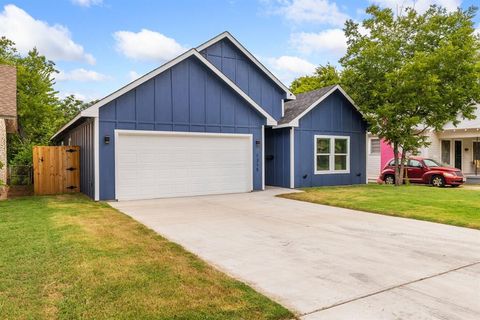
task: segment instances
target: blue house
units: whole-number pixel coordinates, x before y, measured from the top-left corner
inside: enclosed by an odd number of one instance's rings
[[[56,133],[52,139],[57,144],[81,146],[81,191],[96,200],[122,200],[244,192],[264,189],[266,185],[294,188],[312,186],[358,184],[366,183],[366,124],[351,99],[340,86],[331,86],[296,96],[230,34],[226,31],[196,48],[190,50],[107,96],[80,113]]]

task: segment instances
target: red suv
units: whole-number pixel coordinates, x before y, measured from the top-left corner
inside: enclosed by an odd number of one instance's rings
[[[457,187],[465,182],[465,179],[460,169],[444,166],[436,161],[431,159],[419,157],[410,157],[406,165],[407,175],[410,182],[414,183],[429,184],[438,187],[442,187],[446,185],[450,185],[453,187]],[[395,184],[394,164],[394,159],[393,159],[387,163],[377,181],[378,183]]]

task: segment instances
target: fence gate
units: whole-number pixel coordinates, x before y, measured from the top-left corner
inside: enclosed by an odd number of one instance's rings
[[[80,146],[33,146],[34,191],[36,195],[56,194],[61,193],[80,192],[80,159],[79,155],[80,151]]]

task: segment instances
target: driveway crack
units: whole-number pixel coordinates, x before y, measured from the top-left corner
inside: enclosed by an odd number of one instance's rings
[[[451,269],[431,275],[427,276],[414,280],[403,283],[393,286],[377,291],[364,295],[350,299],[335,303],[331,305],[313,310],[314,311],[307,312],[299,315],[299,317],[303,317],[309,315],[323,311],[343,305],[363,299],[383,293],[415,283],[419,282],[444,275],[453,272],[480,264],[480,260],[472,263],[464,265]]]

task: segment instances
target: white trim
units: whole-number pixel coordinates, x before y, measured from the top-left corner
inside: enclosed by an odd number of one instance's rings
[[[152,135],[175,136],[191,136],[214,137],[239,137],[237,138],[246,137],[252,137],[252,134],[228,133],[221,133],[199,132],[195,132],[173,131],[165,131],[143,130],[136,130],[118,129],[113,130],[119,134],[140,135]]]
[[[262,138],[261,136],[262,142],[261,140],[262,146],[262,190],[265,190],[265,151],[265,125],[262,125]]]
[[[313,162],[314,166],[314,175],[331,174],[350,174],[350,136],[345,136],[323,135],[314,135],[314,148],[313,152],[314,160]],[[329,153],[322,153],[321,155],[329,155],[329,171],[317,171],[317,138],[324,139],[330,139],[329,149]],[[346,170],[334,170],[335,160],[335,139],[340,139],[347,140],[347,154],[337,154],[340,155],[346,155]]]
[[[354,102],[352,98],[342,89],[340,85],[336,85],[320,98],[314,102],[305,110],[300,114],[288,123],[279,125],[274,128],[291,127],[289,126],[298,127],[299,125],[299,120],[314,108],[321,102],[324,100],[331,94],[337,90],[339,90],[356,109],[360,112],[359,108],[358,107]]]
[[[287,95],[287,99],[292,100],[296,98],[294,94],[290,91],[288,87],[285,85],[276,77],[257,59],[237,40],[227,31],[226,31],[213,38],[202,44],[196,48],[199,51],[201,51],[221,40],[225,38],[229,39],[240,51],[244,54],[259,68],[272,80],[280,87],[284,90]]]
[[[95,201],[99,201],[100,197],[100,186],[99,157],[100,159],[99,152],[99,118],[95,116],[94,121],[94,199]]]
[[[74,118],[53,135],[51,139],[53,139],[61,133],[76,121],[82,117],[98,117],[99,112],[99,108],[118,98],[122,95],[144,83],[170,68],[184,60],[192,56],[196,57],[225,82],[235,91],[250,104],[261,114],[266,117],[268,125],[277,125],[277,121],[246,94],[234,83],[205,58],[195,49],[190,49],[181,55],[157,68],[107,96],[88,108],[82,111]]]
[[[295,173],[294,168],[295,170],[294,161],[294,156],[295,152],[294,143],[294,127],[291,127],[290,130],[290,188],[295,188],[295,180],[294,182]]]
[[[285,103],[284,99],[282,99],[281,102],[281,116],[283,119],[285,112],[284,103]]]

